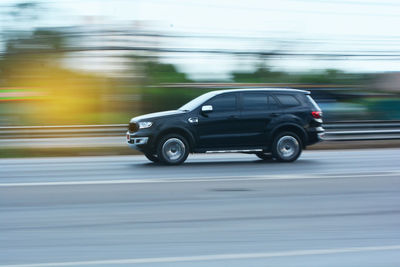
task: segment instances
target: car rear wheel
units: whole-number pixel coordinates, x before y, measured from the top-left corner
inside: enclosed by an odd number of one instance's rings
[[[272,147],[272,156],[279,161],[284,162],[292,162],[296,160],[301,154],[302,150],[302,142],[300,138],[296,134],[292,132],[284,132],[277,135],[274,140]]]
[[[184,162],[188,156],[189,152],[189,146],[187,140],[183,137],[177,134],[170,134],[160,139],[157,150],[157,156],[160,161],[165,164],[170,165],[176,165],[180,164]]]

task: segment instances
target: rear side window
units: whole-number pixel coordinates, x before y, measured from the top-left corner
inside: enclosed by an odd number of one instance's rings
[[[275,95],[281,104],[285,106],[300,106],[301,104],[300,102],[295,96],[286,94],[278,94],[276,95]]]
[[[232,111],[236,110],[237,101],[236,99],[236,95],[232,94],[226,94],[224,95],[216,96],[207,103],[207,105],[212,105],[214,111]]]
[[[279,104],[275,98],[270,95],[263,93],[244,93],[243,96],[243,110],[270,110],[278,108]]]
[[[268,96],[267,94],[257,93],[244,93],[243,96],[243,109],[246,110],[267,110],[268,108]]]
[[[273,110],[279,108],[279,104],[276,99],[272,96],[270,96],[268,97],[269,103],[269,108]]]

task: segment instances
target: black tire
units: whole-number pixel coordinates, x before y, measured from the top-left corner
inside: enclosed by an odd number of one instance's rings
[[[261,159],[264,160],[272,160],[273,158],[272,154],[270,153],[259,152],[259,153],[254,154]]]
[[[292,162],[296,160],[300,156],[302,152],[302,141],[295,133],[291,132],[282,132],[275,136],[272,147],[272,156],[281,162]]]
[[[144,153],[145,157],[149,160],[155,163],[158,163],[160,161],[158,157],[156,155],[149,153]]]
[[[189,152],[189,145],[187,140],[182,136],[178,134],[168,134],[160,139],[157,146],[157,157],[161,163],[168,165],[178,165],[183,163],[187,159]]]

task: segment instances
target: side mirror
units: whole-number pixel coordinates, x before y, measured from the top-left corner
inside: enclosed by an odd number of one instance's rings
[[[213,106],[211,105],[204,105],[203,107],[202,105],[201,111],[204,113],[208,113],[213,111]]]

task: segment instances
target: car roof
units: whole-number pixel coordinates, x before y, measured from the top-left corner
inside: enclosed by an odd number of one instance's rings
[[[310,94],[310,92],[308,91],[295,89],[287,88],[244,88],[239,89],[234,89],[222,90],[218,90],[210,92],[214,96],[225,93],[238,92],[272,92],[291,93],[295,93]]]

